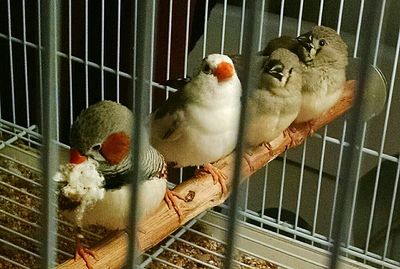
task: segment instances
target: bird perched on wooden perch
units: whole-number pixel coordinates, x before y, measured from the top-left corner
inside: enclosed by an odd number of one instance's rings
[[[248,106],[249,120],[245,140],[246,144],[252,146],[256,146],[264,142],[269,142],[277,137],[292,123],[299,113],[302,99],[301,93],[302,81],[299,59],[295,54],[288,50],[283,48],[279,48],[271,53],[270,57],[267,58],[262,68],[260,77],[258,82],[257,89],[251,91],[248,102]]]
[[[186,84],[182,90],[173,95],[159,108],[151,116],[151,144],[164,155],[167,162],[172,163],[175,167],[198,166],[202,165],[204,170],[210,172],[215,183],[219,182],[223,193],[227,192],[226,185],[224,181],[226,176],[210,163],[216,161],[232,152],[236,145],[240,111],[241,85],[236,73],[232,60],[227,56],[219,54],[212,54],[204,58],[198,72],[191,81]]]
[[[82,213],[81,201],[87,199],[87,193],[84,199],[73,199],[81,192],[74,191],[66,192],[65,188],[69,186],[76,190],[76,184],[71,185],[73,174],[68,175],[68,185],[63,187],[61,193],[65,202],[60,205],[64,215],[78,225],[78,230],[82,227],[90,225],[100,225],[112,230],[126,228],[129,214],[130,189],[129,184],[131,180],[130,175],[131,164],[130,141],[133,124],[133,116],[131,111],[123,105],[110,101],[102,101],[83,110],[71,128],[70,139],[71,146],[69,166],[74,166],[71,170],[91,162],[104,178],[103,182],[99,179],[95,185],[89,182],[82,189],[95,188],[96,199],[87,206]],[[159,206],[163,199],[180,214],[180,210],[177,204],[176,196],[183,198],[167,188],[166,182],[167,170],[163,156],[148,144],[140,155],[140,166],[144,173],[145,177],[138,180],[138,219],[143,218]],[[76,243],[76,258],[79,254],[85,261],[88,267],[91,268],[87,255],[94,256],[94,253],[80,244],[79,234]],[[77,211],[81,212],[79,218],[77,223]]]
[[[348,58],[347,45],[336,31],[328,27],[322,26],[314,26],[310,32],[300,35],[297,39],[300,45],[298,51],[298,55],[301,61],[302,75],[302,104],[301,109],[295,121],[296,122],[304,122],[316,119],[329,109],[339,100],[342,95],[344,86],[346,79],[346,67],[348,63]]]

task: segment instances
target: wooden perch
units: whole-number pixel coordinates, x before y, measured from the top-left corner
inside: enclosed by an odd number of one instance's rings
[[[200,213],[208,209],[223,203],[227,198],[229,194],[221,196],[221,192],[220,185],[214,184],[211,175],[204,173],[195,176],[177,186],[174,190],[183,195],[189,195],[194,193],[193,199],[189,202],[181,202],[180,206],[183,212],[182,223],[174,210],[169,210],[166,204],[162,203],[156,212],[140,223],[140,231],[138,235],[139,246],[141,251],[145,251],[156,245],[177,229]],[[343,114],[351,107],[356,86],[356,82],[352,80],[346,82],[344,93],[340,101],[319,119],[315,120],[311,123],[294,124],[284,132],[285,134],[270,142],[271,149],[261,145],[253,149],[249,158],[252,167],[245,161],[242,162],[242,174],[244,178],[249,176],[275,158],[287,149],[300,145],[310,133],[310,131],[314,131],[329,123]],[[123,266],[127,249],[127,240],[128,236],[125,232],[121,231],[106,239],[99,245],[94,248],[99,259],[98,261],[93,260],[92,265],[96,268],[120,268]],[[232,183],[234,167],[234,155],[233,153],[215,163],[228,177],[226,183],[229,191]],[[85,264],[81,258],[76,261],[70,260],[57,267],[62,269],[71,268],[85,268]]]

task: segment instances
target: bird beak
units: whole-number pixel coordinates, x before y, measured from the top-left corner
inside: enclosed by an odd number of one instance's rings
[[[234,75],[234,71],[235,72],[233,67],[232,64],[225,62],[221,62],[213,72],[213,74],[217,77],[219,82],[226,80],[230,78]]]
[[[82,163],[87,160],[87,157],[83,155],[79,152],[80,151],[74,148],[71,148],[70,151],[70,157],[69,162],[73,164],[78,164]]]
[[[308,51],[310,52],[313,47],[314,47],[312,43],[312,38],[313,40],[312,33],[310,32],[304,34],[299,36],[296,38],[299,43]]]
[[[281,81],[284,75],[283,72],[284,66],[282,62],[278,60],[271,60],[267,65],[265,69],[266,72],[272,76],[276,78],[280,81]]]

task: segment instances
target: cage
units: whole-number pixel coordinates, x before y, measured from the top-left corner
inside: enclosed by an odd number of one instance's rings
[[[252,46],[260,51],[271,38],[283,35],[298,36],[317,24],[332,27],[342,35],[349,48],[349,58],[357,57],[379,69],[387,81],[387,99],[382,112],[366,122],[344,116],[323,127],[301,144],[284,152],[233,190],[234,195],[225,204],[211,203],[216,208],[188,216],[182,227],[170,227],[170,233],[142,256],[137,268],[274,268],[400,268],[400,210],[398,189],[400,172],[399,149],[399,92],[397,70],[400,45],[400,22],[397,15],[400,3],[396,1],[343,0],[339,1],[284,1],[208,0],[130,1],[126,0],[76,1],[72,0],[48,1],[2,0],[0,4],[1,91],[0,96],[0,199],[0,268],[79,268],[85,263],[73,262],[73,226],[56,213],[51,197],[53,185],[46,180],[55,172],[58,163],[67,162],[69,128],[81,110],[97,101],[109,99],[131,106],[133,93],[144,117],[157,107],[177,89],[165,85],[165,80],[192,75],[200,60],[210,53],[249,54]],[[97,249],[105,263],[94,262],[95,268],[122,265],[125,258],[114,254],[126,250],[127,235],[119,232],[100,244]],[[94,246],[109,232],[98,226],[83,231],[87,245]],[[193,169],[170,170],[170,179],[183,188],[193,174]],[[149,77],[149,86],[134,84]],[[252,24],[248,24],[249,12],[253,12]],[[361,81],[367,71],[361,67]],[[340,245],[335,240],[340,233]],[[127,260],[132,264],[132,253]]]

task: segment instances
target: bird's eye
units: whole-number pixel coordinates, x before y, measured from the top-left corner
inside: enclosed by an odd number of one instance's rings
[[[94,144],[96,145],[92,146],[92,150],[99,151],[101,148],[101,144]]]
[[[323,39],[322,38],[319,42],[319,44],[321,47],[325,45],[326,43],[327,42]]]
[[[207,64],[204,64],[202,68],[202,72],[206,74],[211,74],[211,70],[210,66],[206,63]]]

